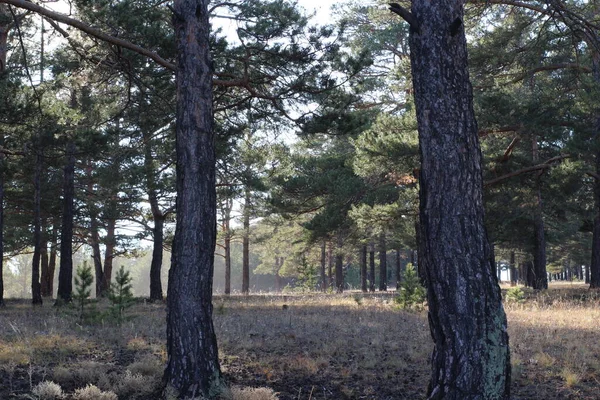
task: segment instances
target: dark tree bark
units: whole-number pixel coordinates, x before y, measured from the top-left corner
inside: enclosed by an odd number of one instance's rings
[[[214,397],[219,395],[224,384],[219,365],[217,343],[212,320],[212,287],[214,268],[214,254],[217,235],[216,216],[215,142],[212,99],[212,63],[210,53],[210,26],[208,16],[208,0],[175,0],[173,20],[177,47],[177,115],[176,122],[177,186],[176,222],[167,298],[167,344],[168,362],[164,375],[165,384],[176,391],[179,398]]]
[[[249,294],[249,275],[250,277],[249,268],[249,242],[250,220],[250,190],[246,187],[245,192],[243,215],[243,223],[242,264],[242,294],[247,295]]]
[[[48,279],[45,283],[47,286],[46,290],[49,297],[53,297],[54,287],[54,277],[56,269],[58,237],[58,229],[57,222],[53,222],[52,233],[50,244],[50,251],[48,265]]]
[[[42,223],[41,212],[41,179],[43,164],[43,155],[41,147],[37,144],[36,146],[36,160],[34,178],[34,219],[33,223],[34,229],[33,239],[34,245],[34,249],[32,261],[32,280],[31,284],[32,294],[32,304],[37,305],[42,305],[43,301],[41,288],[40,273],[41,247],[42,240],[41,235],[41,227]]]
[[[524,266],[526,275],[526,286],[529,287],[533,287],[535,279],[534,265],[532,261],[527,261]]]
[[[401,250],[397,248],[396,253],[396,290],[400,290],[401,284]]]
[[[8,44],[8,35],[11,25],[11,15],[7,6],[1,3],[0,8],[0,33],[0,81],[5,80],[6,74],[6,67]],[[3,270],[4,265],[3,260],[4,239],[3,241],[4,219],[4,154],[0,154],[0,307],[5,306],[4,299]],[[4,133],[0,127],[0,145],[4,147]]]
[[[116,241],[115,231],[116,227],[116,219],[112,218],[108,218],[106,228],[105,249],[104,266],[103,273],[104,281],[103,286],[104,290],[110,289],[111,282]]]
[[[328,252],[328,281],[329,287],[333,288],[334,283],[333,274],[333,262],[334,264],[333,255],[333,245],[332,241],[329,241]]]
[[[335,255],[335,277],[336,293],[342,293],[344,289],[344,285],[343,262],[343,236],[340,234],[338,234],[337,239],[337,251]]]
[[[320,263],[321,285],[321,290],[326,293],[328,286],[326,271],[326,264],[327,260],[326,253],[326,244],[327,244],[326,240],[323,240],[321,244],[321,256]]]
[[[420,177],[420,231],[422,249],[419,253],[419,267],[425,267],[427,281],[430,329],[435,343],[432,359],[432,376],[427,395],[429,399],[463,400],[480,399],[508,399],[510,390],[510,359],[505,315],[484,222],[484,211],[482,193],[482,160],[478,139],[478,131],[472,104],[472,89],[468,74],[466,41],[462,22],[464,17],[463,0],[440,0],[434,2],[412,1],[412,14],[405,10],[399,12],[410,24],[411,67],[419,135],[421,164]],[[401,8],[393,4],[392,10]]]
[[[371,243],[369,251],[369,291],[371,292],[375,292],[375,247],[373,243]]]
[[[94,266],[95,276],[95,281],[96,297],[99,298],[103,296],[105,289],[105,281],[100,246],[99,226],[98,217],[98,211],[96,206],[94,203],[93,194],[94,192],[93,185],[92,166],[90,161],[86,167],[87,185],[87,205],[90,221],[90,231],[89,244],[92,249],[92,258]]]
[[[534,235],[533,266],[534,280],[533,278],[532,285],[533,289],[538,290],[543,290],[548,288],[548,284],[546,266],[546,249],[545,230],[543,216],[543,209],[541,193],[541,184],[539,174],[536,181],[536,204],[534,212]],[[534,135],[532,142],[532,154],[533,162],[536,163],[539,161],[538,152],[538,146],[537,137]]]
[[[73,259],[72,258],[73,224],[74,216],[74,192],[75,144],[72,138],[67,145],[67,162],[64,169],[63,192],[63,208],[60,249],[60,261],[58,282],[57,299],[56,304],[66,303],[70,303],[72,299]]]
[[[515,252],[511,250],[510,257],[510,282],[511,286],[516,286],[518,278],[517,273],[516,263],[515,256]]]
[[[150,270],[150,301],[163,301],[163,292],[161,278],[161,273],[163,258],[164,232],[164,226],[165,216],[161,211],[158,199],[156,179],[156,172],[154,166],[154,160],[152,154],[152,136],[145,130],[143,131],[144,147],[144,166],[148,200],[150,204],[154,224],[153,229],[153,249]]]
[[[361,291],[363,292],[368,292],[367,279],[367,246],[363,245],[361,248],[360,260],[361,276]]]
[[[386,242],[386,238],[385,233],[382,233],[379,238],[379,270],[380,274],[379,285],[379,291],[387,291],[387,261]]]
[[[231,290],[231,236],[229,215],[227,215],[225,221],[224,227],[225,233],[224,240],[225,262],[225,294],[230,296]]]
[[[52,290],[50,286],[50,290],[48,283],[49,277],[49,263],[48,244],[47,219],[42,219],[41,236],[40,255],[41,277],[40,281],[41,285],[41,293],[42,297],[47,297],[52,296]]]

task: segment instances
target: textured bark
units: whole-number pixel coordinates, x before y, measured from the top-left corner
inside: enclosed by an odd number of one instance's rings
[[[224,216],[223,217],[224,244],[225,262],[225,287],[224,291],[225,295],[230,295],[231,291],[231,230],[230,228],[231,212],[233,204],[232,199],[228,198],[225,201],[225,206],[223,212]]]
[[[330,240],[329,242],[328,251],[328,283],[330,288],[333,288],[334,283],[333,274],[333,262],[334,264],[333,255],[333,244]]]
[[[343,243],[344,243],[342,235],[338,233],[337,242],[337,250],[335,256],[335,277],[336,293],[342,293],[344,289],[343,261]]]
[[[243,245],[242,254],[242,294],[247,295],[249,294],[249,244],[250,218],[250,192],[247,187],[245,190],[245,195],[243,213],[243,236],[242,247]]]
[[[481,157],[472,100],[472,89],[468,74],[466,43],[463,25],[463,2],[458,0],[441,0],[433,2],[412,1],[412,17],[416,23],[410,32],[411,66],[419,134],[421,164],[420,177],[420,230],[419,267],[425,268],[427,280],[430,328],[434,342],[432,361],[432,376],[427,395],[429,399],[508,399],[510,388],[510,364],[506,320],[484,222]]]
[[[48,266],[48,278],[45,283],[47,286],[46,290],[49,297],[53,297],[54,285],[54,278],[56,267],[57,256],[58,234],[58,230],[57,223],[55,222],[52,229],[52,234],[50,242],[50,250]]]
[[[72,298],[72,289],[73,267],[72,252],[73,230],[74,208],[74,192],[75,144],[71,139],[67,145],[67,161],[64,169],[63,188],[63,209],[61,233],[59,277],[58,276],[57,304],[71,302]]]
[[[371,292],[375,292],[375,249],[373,244],[370,245],[369,254],[369,291]]]
[[[323,240],[321,244],[321,257],[320,262],[321,284],[321,290],[324,292],[328,291],[327,290],[328,285],[326,271],[326,263],[327,259],[326,254],[326,244],[327,244],[325,240]]]
[[[379,285],[379,291],[387,291],[387,261],[386,242],[386,238],[385,233],[382,233],[379,238],[379,270],[380,274]]]
[[[34,250],[32,260],[32,280],[31,284],[32,296],[32,304],[37,305],[42,305],[43,301],[41,288],[40,273],[41,247],[42,240],[41,235],[41,226],[42,222],[41,213],[41,180],[43,161],[42,149],[36,146],[36,158],[34,178],[34,218],[33,225],[34,229],[33,238]]]
[[[361,274],[361,288],[362,292],[366,292],[368,291],[367,280],[367,255],[368,251],[366,245],[363,245],[361,248],[360,262]]]
[[[176,222],[167,298],[167,344],[168,362],[164,375],[164,381],[167,387],[175,390],[179,398],[218,397],[223,386],[219,363],[216,337],[212,321],[212,287],[214,268],[214,256],[217,233],[216,217],[215,162],[215,143],[212,98],[212,63],[210,55],[210,27],[208,19],[207,0],[175,0],[173,20],[177,47],[177,92],[176,147],[177,161],[176,174],[177,186]]]

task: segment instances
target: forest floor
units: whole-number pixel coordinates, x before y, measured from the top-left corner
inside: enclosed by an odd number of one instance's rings
[[[432,347],[425,311],[399,310],[393,301],[394,292],[372,294],[350,293],[342,295],[266,295],[214,297],[214,322],[219,343],[222,370],[231,384],[243,388],[270,388],[237,390],[235,399],[262,400],[278,398],[283,400],[344,399],[423,399],[430,373],[428,362]],[[52,381],[60,385],[69,399],[92,400],[91,388],[74,396],[74,391],[91,383],[102,390],[116,393],[119,399],[156,399],[166,355],[165,344],[165,305],[139,302],[128,311],[131,318],[120,326],[101,320],[81,322],[74,310],[55,309],[50,300],[42,307],[32,307],[26,300],[8,300],[6,308],[0,310],[0,399],[33,399],[32,390],[41,381]],[[524,302],[507,302],[512,366],[512,391],[514,399],[597,399],[600,382],[600,296],[587,290],[586,285],[575,284],[552,284],[550,289],[542,293],[526,291]]]

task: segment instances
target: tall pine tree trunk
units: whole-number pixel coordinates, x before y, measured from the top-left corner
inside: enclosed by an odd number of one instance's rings
[[[112,274],[113,264],[115,251],[116,241],[115,231],[116,227],[116,219],[110,217],[107,221],[106,230],[105,249],[104,266],[103,273],[104,281],[103,286],[104,290],[110,289]]]
[[[143,129],[144,149],[144,164],[146,184],[148,199],[150,205],[154,223],[153,230],[153,247],[151,264],[150,269],[150,301],[163,301],[163,292],[161,278],[161,273],[163,258],[164,232],[164,224],[165,216],[160,209],[157,192],[156,174],[152,152],[152,138],[149,132]]]
[[[596,215],[594,219],[592,245],[592,252],[591,261],[589,267],[589,281],[590,289],[600,289],[600,179],[596,179],[594,187],[594,199]],[[600,53],[592,47],[593,54],[592,61],[592,67],[594,81],[600,85]],[[600,176],[600,144],[597,144],[598,147],[595,156],[595,168],[597,176]],[[597,114],[594,123],[594,129],[596,136],[600,136],[600,110],[596,110]]]
[[[6,79],[6,67],[8,44],[8,36],[9,30],[12,25],[12,20],[10,12],[7,6],[3,4],[0,4],[0,30],[0,82],[4,82]],[[4,293],[3,270],[4,265],[3,260],[4,238],[3,234],[4,226],[4,180],[5,160],[4,153],[0,153],[0,307],[4,307]],[[0,129],[0,145],[4,148],[4,133],[1,126]]]
[[[333,275],[333,265],[334,261],[333,258],[333,244],[331,240],[329,241],[328,252],[328,257],[327,255],[328,261],[328,281],[329,287],[333,289],[334,282]]]
[[[386,242],[386,238],[385,233],[382,233],[379,238],[379,270],[380,274],[379,285],[379,291],[387,291],[387,261]]]
[[[42,242],[41,233],[42,218],[41,217],[41,179],[43,164],[43,153],[39,143],[35,145],[36,158],[34,180],[34,223],[33,221],[34,231],[33,239],[34,245],[34,251],[32,261],[32,280],[31,284],[32,294],[32,303],[35,305],[39,305],[43,304],[40,275],[41,246]]]
[[[543,216],[543,211],[540,176],[538,174],[536,181],[536,200],[534,214],[534,233],[533,268],[534,278],[532,282],[532,287],[537,290],[543,290],[548,288],[548,284],[546,266],[546,247],[545,232]],[[532,156],[534,164],[539,161],[537,136],[534,136],[532,140]]]
[[[215,142],[212,99],[212,63],[210,53],[210,28],[208,10],[208,0],[174,0],[173,15],[177,49],[177,114],[176,123],[177,185],[176,226],[169,279],[167,302],[167,345],[168,361],[163,380],[167,386],[176,392],[179,398],[212,397],[218,396],[224,384],[219,365],[217,342],[212,320],[212,288],[214,268],[214,254],[217,235],[216,214]]]
[[[343,239],[341,234],[338,234],[337,242],[337,250],[335,256],[335,276],[336,292],[341,294],[344,290],[344,286],[343,263],[343,254],[342,250],[343,244]]]
[[[75,144],[73,138],[68,141],[66,154],[67,160],[64,170],[63,187],[63,208],[60,247],[60,260],[57,296],[57,304],[66,303],[70,303],[72,299],[73,262],[72,255],[73,230],[74,214],[74,180],[75,158]]]
[[[361,247],[360,261],[361,275],[361,291],[363,292],[367,292],[368,290],[367,279],[367,256],[368,250],[366,244]]]
[[[482,159],[478,139],[478,131],[472,104],[472,88],[469,80],[466,43],[463,24],[464,2],[459,0],[439,0],[434,2],[412,1],[412,14],[396,5],[391,6],[411,24],[410,42],[412,75],[419,136],[421,165],[420,176],[420,237],[419,267],[425,268],[427,281],[430,329],[434,342],[432,361],[432,375],[427,395],[429,399],[463,400],[486,399],[508,399],[510,390],[510,359],[505,315],[484,222],[484,211],[482,191]]]
[[[95,273],[95,281],[96,297],[99,298],[104,295],[105,281],[103,270],[100,243],[98,213],[97,207],[94,203],[93,192],[94,194],[93,183],[92,168],[91,161],[88,161],[88,165],[86,167],[86,176],[88,180],[87,185],[87,204],[90,221],[90,231],[89,244],[92,249],[92,257]]]
[[[375,292],[375,247],[373,243],[370,244],[369,255],[369,291],[371,292]]]
[[[50,285],[48,284],[50,271],[49,270],[48,238],[48,232],[47,219],[43,219],[41,229],[40,263],[41,267],[41,293],[42,297],[47,297],[52,296],[52,290]]]
[[[225,233],[224,240],[225,262],[225,295],[230,295],[231,291],[231,238],[230,221],[230,217],[229,212],[226,213],[224,224],[224,229]]]
[[[243,221],[242,262],[242,292],[245,296],[249,294],[249,242],[250,218],[250,191],[247,187],[245,190],[244,202],[243,215]]]
[[[326,253],[326,245],[327,243],[325,239],[323,239],[321,245],[320,271],[321,279],[321,290],[326,293],[328,285],[326,271],[326,264],[327,260]]]

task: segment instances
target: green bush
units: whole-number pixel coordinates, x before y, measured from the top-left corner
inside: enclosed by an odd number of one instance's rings
[[[124,266],[121,266],[117,272],[114,281],[109,288],[108,298],[111,304],[109,311],[110,315],[116,320],[119,325],[122,323],[125,317],[125,310],[133,305],[134,299],[132,291],[132,278],[129,272],[125,270]]]
[[[525,294],[521,287],[514,287],[507,290],[505,298],[507,302],[519,303],[523,303],[525,300]]]
[[[404,275],[404,279],[402,280],[399,294],[394,299],[395,303],[402,309],[407,309],[420,308],[426,300],[426,290],[421,284],[416,271],[412,264],[408,264]]]
[[[74,303],[79,313],[80,322],[84,320],[85,314],[85,306],[89,303],[89,299],[91,295],[91,287],[94,280],[91,267],[84,261],[83,265],[77,267],[75,279],[75,292],[73,296]]]

